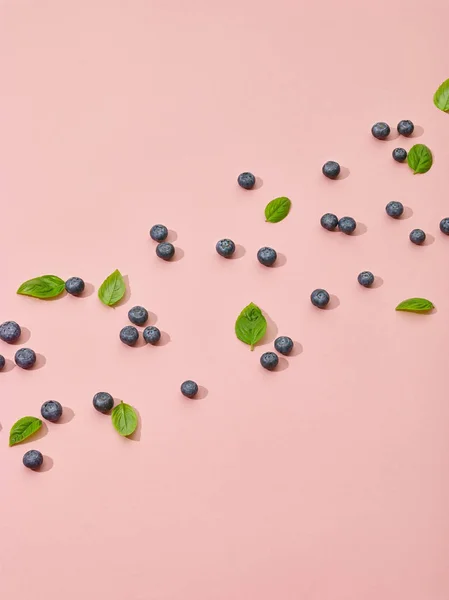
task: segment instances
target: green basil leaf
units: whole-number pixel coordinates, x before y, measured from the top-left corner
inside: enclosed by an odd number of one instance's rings
[[[125,294],[126,288],[124,280],[119,270],[115,270],[112,274],[107,277],[98,290],[98,297],[106,306],[112,306],[121,300]]]
[[[42,421],[35,417],[27,416],[18,420],[12,427],[10,431],[9,440],[9,447],[19,443],[23,441],[32,435],[40,429],[42,425]]]
[[[65,290],[65,282],[59,277],[52,275],[44,275],[27,281],[22,284],[17,291],[17,294],[29,296],[42,299],[47,299],[59,296]]]
[[[449,79],[448,79],[442,83],[434,94],[433,101],[436,107],[445,112],[449,112]]]
[[[286,197],[279,197],[269,202],[265,209],[265,217],[267,222],[276,223],[282,221],[288,214],[290,210],[291,206],[291,201]]]
[[[250,345],[252,351],[256,343],[262,339],[266,332],[267,326],[267,322],[260,308],[251,302],[247,307],[245,307],[238,317],[235,324],[235,332],[238,339],[246,344]]]
[[[422,298],[412,298],[405,300],[399,304],[396,308],[397,311],[419,312],[426,312],[432,310],[434,307],[433,303],[426,299]]]
[[[430,170],[433,162],[432,154],[429,148],[423,144],[415,144],[409,151],[407,157],[407,161],[409,166],[414,172],[414,174],[421,173],[425,173]]]
[[[111,415],[113,426],[121,436],[129,436],[136,430],[138,422],[137,414],[133,408],[133,407],[121,401],[113,410]]]

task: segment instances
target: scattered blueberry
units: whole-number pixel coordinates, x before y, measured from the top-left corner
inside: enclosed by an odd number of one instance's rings
[[[405,149],[401,148],[395,148],[392,153],[393,159],[398,162],[404,162],[407,158],[407,152]]]
[[[413,230],[412,230],[409,236],[410,241],[414,244],[419,245],[423,244],[426,238],[426,235],[424,231],[420,229],[415,229]]]
[[[390,132],[390,128],[388,124],[383,122],[377,122],[379,123],[374,124],[371,130],[373,136],[378,139],[385,139],[389,136]]]
[[[85,288],[85,284],[83,280],[78,277],[72,277],[67,280],[65,284],[65,288],[68,293],[72,295],[77,296],[82,294]]]
[[[237,180],[240,187],[241,187],[248,190],[253,188],[256,182],[256,178],[255,177],[252,173],[248,172],[244,172],[239,175]]]
[[[43,462],[43,457],[42,453],[36,450],[29,450],[24,454],[23,458],[23,462],[24,466],[33,470],[38,469],[42,466]]]
[[[163,225],[158,224],[153,226],[150,230],[150,236],[153,240],[158,242],[162,242],[167,238],[168,234],[168,228]]]
[[[359,284],[365,287],[370,287],[374,282],[374,278],[375,280],[373,273],[372,273],[368,271],[363,271],[365,272],[361,272],[358,276],[358,280]]]
[[[339,220],[338,224],[339,230],[348,235],[352,234],[356,228],[356,221],[351,217],[343,217]]]
[[[328,305],[329,301],[330,301],[330,297],[327,291],[323,289],[317,289],[312,292],[311,297],[311,301],[313,305],[319,308],[323,308]]]
[[[173,245],[170,243],[166,242],[162,242],[157,245],[156,249],[156,253],[158,257],[164,259],[162,260],[168,261],[172,259],[175,253],[175,249]]]
[[[235,245],[233,241],[229,239],[223,239],[219,241],[218,241],[216,245],[216,250],[220,256],[227,258],[230,257],[234,254],[235,250]]]
[[[288,355],[291,353],[294,344],[292,339],[289,337],[285,336],[281,336],[277,338],[276,339],[274,343],[275,349],[280,353],[284,355]]]
[[[24,369],[29,369],[33,367],[36,362],[36,356],[35,352],[31,349],[27,348],[21,348],[16,352],[14,360],[17,366]]]
[[[260,358],[260,363],[262,367],[268,370],[274,370],[277,366],[279,362],[279,359],[277,355],[273,352],[267,352],[263,354],[262,354]]]
[[[414,130],[414,125],[412,121],[408,120],[402,120],[397,124],[397,129],[400,135],[407,136],[413,135],[412,134]]]
[[[320,223],[322,227],[329,231],[333,231],[337,228],[338,224],[338,217],[335,215],[331,213],[325,213],[321,218]]]
[[[182,382],[181,389],[181,393],[185,396],[189,398],[194,398],[198,392],[198,385],[193,381],[189,380]]]
[[[41,414],[43,418],[51,422],[55,422],[59,420],[63,412],[63,408],[61,404],[57,401],[50,400],[44,403],[41,408]]]
[[[146,343],[148,343],[152,345],[154,345],[158,343],[161,337],[161,333],[159,329],[157,327],[153,326],[149,326],[144,329],[143,333],[143,337]]]
[[[447,235],[449,235],[449,218],[443,218],[440,222],[439,227],[441,232]]]
[[[120,332],[120,340],[125,344],[129,346],[134,346],[138,340],[139,334],[138,330],[133,326],[125,326]]]
[[[385,209],[387,213],[390,217],[397,218],[398,218],[402,215],[404,211],[404,207],[402,203],[398,201],[392,201],[387,204]]]
[[[17,341],[21,334],[21,328],[16,322],[12,321],[8,321],[0,324],[0,339],[5,342],[9,343],[13,343]]]
[[[275,250],[268,247],[264,247],[259,250],[257,254],[257,258],[260,263],[265,266],[272,266],[275,262],[277,258],[277,254]]]
[[[322,173],[327,177],[333,179],[337,178],[340,173],[340,166],[337,162],[333,161],[328,161],[323,165],[322,169]]]
[[[0,355],[0,372],[5,367],[6,363],[5,357],[2,355]]]
[[[93,400],[93,405],[96,410],[104,414],[107,414],[113,408],[114,404],[114,400],[111,394],[104,392],[99,392],[94,395]]]
[[[144,307],[140,306],[136,306],[131,308],[128,313],[128,317],[131,322],[136,325],[143,325],[148,319],[148,311]]]

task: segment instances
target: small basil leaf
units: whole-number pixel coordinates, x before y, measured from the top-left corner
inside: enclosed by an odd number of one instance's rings
[[[426,312],[432,310],[434,307],[433,303],[426,299],[422,298],[412,298],[405,300],[399,304],[396,308],[397,311],[420,312]]]
[[[286,197],[279,197],[269,202],[265,209],[265,217],[267,222],[276,223],[282,221],[288,214],[290,210],[291,206],[291,201]]]
[[[23,441],[32,435],[40,429],[42,425],[42,421],[35,417],[27,416],[18,420],[12,427],[10,431],[9,440],[9,447],[19,443]]]
[[[138,422],[137,414],[133,408],[133,407],[121,401],[113,410],[111,416],[113,425],[119,434],[126,437],[132,434],[136,430]]]
[[[235,324],[235,332],[238,339],[246,344],[250,345],[252,351],[256,343],[262,339],[266,332],[267,326],[267,322],[260,308],[251,302],[247,307],[245,307],[238,317]]]
[[[434,94],[433,101],[436,107],[445,112],[449,112],[449,79],[448,79],[442,83]]]
[[[429,148],[423,144],[415,144],[409,151],[407,156],[407,160],[409,167],[413,170],[415,174],[420,173],[425,173],[430,170],[433,162],[432,154]]]
[[[29,296],[42,299],[47,299],[57,297],[64,291],[65,283],[61,278],[53,275],[44,275],[24,282],[17,291],[17,294]]]
[[[98,297],[106,306],[112,306],[121,300],[125,294],[126,288],[124,280],[119,270],[115,270],[112,274],[107,277],[98,290]]]

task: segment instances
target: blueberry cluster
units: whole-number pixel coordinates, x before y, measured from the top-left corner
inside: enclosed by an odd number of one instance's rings
[[[355,220],[351,217],[346,216],[339,218],[335,215],[331,213],[325,213],[321,218],[320,223],[323,228],[329,231],[334,231],[338,228],[342,232],[348,235],[350,235],[355,231],[357,224]]]
[[[290,337],[286,336],[281,336],[275,339],[274,344],[275,350],[280,354],[286,356],[290,355],[292,351],[294,346],[294,342]],[[262,367],[266,369],[271,371],[275,370],[279,363],[279,356],[274,352],[270,351],[262,354],[260,358],[260,363]]]
[[[0,340],[9,344],[14,344],[18,342],[22,333],[21,327],[14,321],[6,321],[0,325]],[[19,367],[26,370],[31,369],[35,364],[37,359],[36,354],[31,348],[22,348],[17,350],[14,356],[15,364]],[[4,356],[0,354],[0,371],[3,370],[6,364],[6,360]]]
[[[122,328],[119,335],[121,341],[128,346],[135,346],[139,338],[139,331],[135,325],[142,326],[147,323],[149,316],[148,312],[143,306],[135,306],[129,310],[128,317],[133,325],[129,325]],[[142,333],[145,343],[152,345],[156,345],[161,339],[161,332],[156,326],[146,326]]]
[[[166,241],[169,232],[166,226],[159,224],[155,224],[150,230],[150,237],[158,243],[156,247],[156,255],[163,260],[170,261],[174,257],[175,253],[175,247],[171,243]]]

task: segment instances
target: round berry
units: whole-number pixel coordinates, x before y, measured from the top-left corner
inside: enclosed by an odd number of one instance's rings
[[[370,287],[374,282],[374,274],[368,271],[363,271],[365,272],[361,272],[358,276],[358,280],[359,284],[365,287]]]
[[[423,244],[426,238],[426,235],[424,231],[420,229],[415,229],[413,230],[412,230],[409,236],[410,241],[414,244],[419,245]]]
[[[140,306],[136,306],[131,308],[128,313],[128,317],[131,322],[136,325],[143,325],[148,319],[148,311],[144,307]]]
[[[263,354],[262,354],[260,358],[260,363],[262,367],[268,370],[274,370],[277,366],[279,362],[279,359],[277,355],[273,352],[267,352]]]
[[[198,392],[198,386],[195,382],[191,380],[188,380],[183,382],[180,389],[181,389],[181,393],[185,396],[189,398],[194,398]]]
[[[414,129],[414,125],[412,121],[408,120],[402,120],[398,123],[397,128],[399,134],[405,136],[409,136],[413,134]]]
[[[252,173],[248,172],[244,172],[239,175],[237,180],[240,187],[249,190],[253,188],[256,182],[256,178],[255,177]]]
[[[288,355],[291,353],[294,344],[292,339],[289,337],[285,336],[281,336],[277,338],[276,339],[274,343],[275,349],[280,353],[284,355]]]
[[[319,308],[323,308],[327,306],[330,300],[330,296],[326,290],[322,289],[317,289],[312,292],[311,297],[311,301],[313,305]]]
[[[21,328],[16,322],[12,321],[8,321],[0,324],[0,339],[5,342],[9,343],[13,343],[17,341],[21,334]]]
[[[168,261],[172,259],[175,253],[175,249],[173,245],[170,243],[166,242],[162,242],[157,245],[156,249],[156,253],[158,257],[166,261]]]
[[[59,420],[62,415],[63,411],[62,405],[57,401],[50,400],[44,403],[41,407],[41,414],[43,418],[51,422],[55,422]]]
[[[218,241],[216,245],[216,250],[219,255],[223,257],[227,258],[231,257],[234,253],[236,248],[234,242],[229,239],[223,239]]]
[[[352,234],[356,228],[356,221],[351,217],[343,217],[339,220],[338,224],[339,230],[348,235]]]
[[[404,207],[402,203],[398,201],[392,201],[387,204],[385,209],[388,215],[393,218],[398,218],[402,215],[404,211]]]
[[[121,341],[125,344],[129,346],[133,346],[138,342],[139,333],[137,329],[133,326],[125,326],[120,332],[119,336]]]
[[[93,400],[93,405],[96,410],[106,415],[110,410],[111,411],[114,405],[114,400],[111,394],[104,392],[99,392],[94,395]]]
[[[33,470],[38,469],[42,466],[43,462],[43,457],[42,453],[36,450],[29,450],[24,454],[23,458],[23,462],[24,466],[28,468]]]
[[[0,355],[0,371],[3,370],[6,364],[6,360],[4,356],[2,355]]]
[[[401,148],[395,148],[392,153],[393,159],[398,162],[402,163],[403,162],[407,159],[407,152],[405,149]]]
[[[257,258],[260,263],[265,266],[272,266],[275,262],[277,258],[277,254],[275,250],[268,247],[264,247],[259,250],[257,254]]]
[[[322,173],[327,177],[333,179],[337,178],[340,173],[340,166],[337,162],[333,161],[328,161],[323,165],[322,169]]]
[[[333,231],[337,228],[338,224],[338,217],[335,215],[331,213],[325,213],[321,218],[320,223],[322,227],[329,231]]]
[[[36,361],[36,356],[35,352],[31,349],[27,348],[21,348],[16,352],[14,360],[17,366],[24,369],[30,369],[35,365]]]
[[[72,277],[67,280],[65,284],[65,288],[68,293],[75,296],[78,296],[82,294],[85,288],[85,283],[81,278],[77,277]]]
[[[159,329],[157,327],[153,326],[149,326],[144,329],[143,333],[143,337],[146,343],[148,343],[152,345],[154,345],[158,343],[161,337],[161,333]]]
[[[377,139],[381,139],[381,140],[385,139],[389,136],[390,132],[390,128],[388,124],[384,122],[379,122],[375,124],[372,127],[371,131],[373,136]]]
[[[440,222],[439,227],[441,232],[447,235],[449,235],[449,218],[443,218]]]
[[[168,228],[163,225],[158,224],[153,226],[150,230],[150,236],[153,240],[158,242],[162,242],[167,238],[168,234]]]

